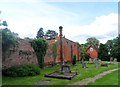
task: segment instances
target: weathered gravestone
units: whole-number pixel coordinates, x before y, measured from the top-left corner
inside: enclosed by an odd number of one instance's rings
[[[110,57],[110,62],[113,62],[113,57]]]
[[[95,57],[94,62],[96,68],[100,66],[100,64],[97,58],[96,59]]]
[[[86,62],[85,64],[84,59],[83,57],[81,62],[82,64],[82,68],[86,68]]]
[[[61,72],[62,72],[65,73],[63,72],[70,73],[71,72],[70,67],[69,65],[62,65],[61,68]]]
[[[117,58],[113,58],[115,59],[112,61],[117,62]]]

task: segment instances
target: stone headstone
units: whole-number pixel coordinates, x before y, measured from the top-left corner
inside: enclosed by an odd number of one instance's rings
[[[61,72],[65,72],[70,73],[71,72],[70,67],[69,65],[62,65],[61,70]]]
[[[82,68],[86,68],[86,65],[84,61],[84,59],[83,57],[81,62],[82,64]]]
[[[100,64],[99,63],[98,59],[96,58],[95,57],[94,62],[96,68],[99,67]]]
[[[113,62],[113,57],[110,57],[110,62]]]
[[[115,59],[112,61],[117,62],[117,58],[113,58]]]

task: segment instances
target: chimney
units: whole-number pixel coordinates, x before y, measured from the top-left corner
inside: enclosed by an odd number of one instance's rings
[[[59,36],[62,37],[62,28],[64,27],[60,26],[59,27],[59,34],[60,32]]]
[[[63,52],[62,39],[62,28],[64,27],[60,26],[59,27],[59,31],[60,35],[59,33],[60,41],[60,54],[61,66],[63,63]]]

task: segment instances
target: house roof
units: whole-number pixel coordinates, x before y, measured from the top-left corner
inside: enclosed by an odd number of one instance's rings
[[[98,48],[94,45],[89,45],[87,49],[86,50],[86,51],[89,50],[90,47],[93,47],[97,52],[98,50]]]

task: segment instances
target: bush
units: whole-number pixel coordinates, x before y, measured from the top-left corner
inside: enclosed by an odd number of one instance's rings
[[[72,63],[74,66],[76,63],[76,55],[74,55]]]
[[[19,77],[26,76],[32,76],[40,74],[40,68],[37,66],[32,64],[30,65],[26,65],[14,66],[7,69],[3,70],[3,75],[8,76],[14,77],[21,76]]]

